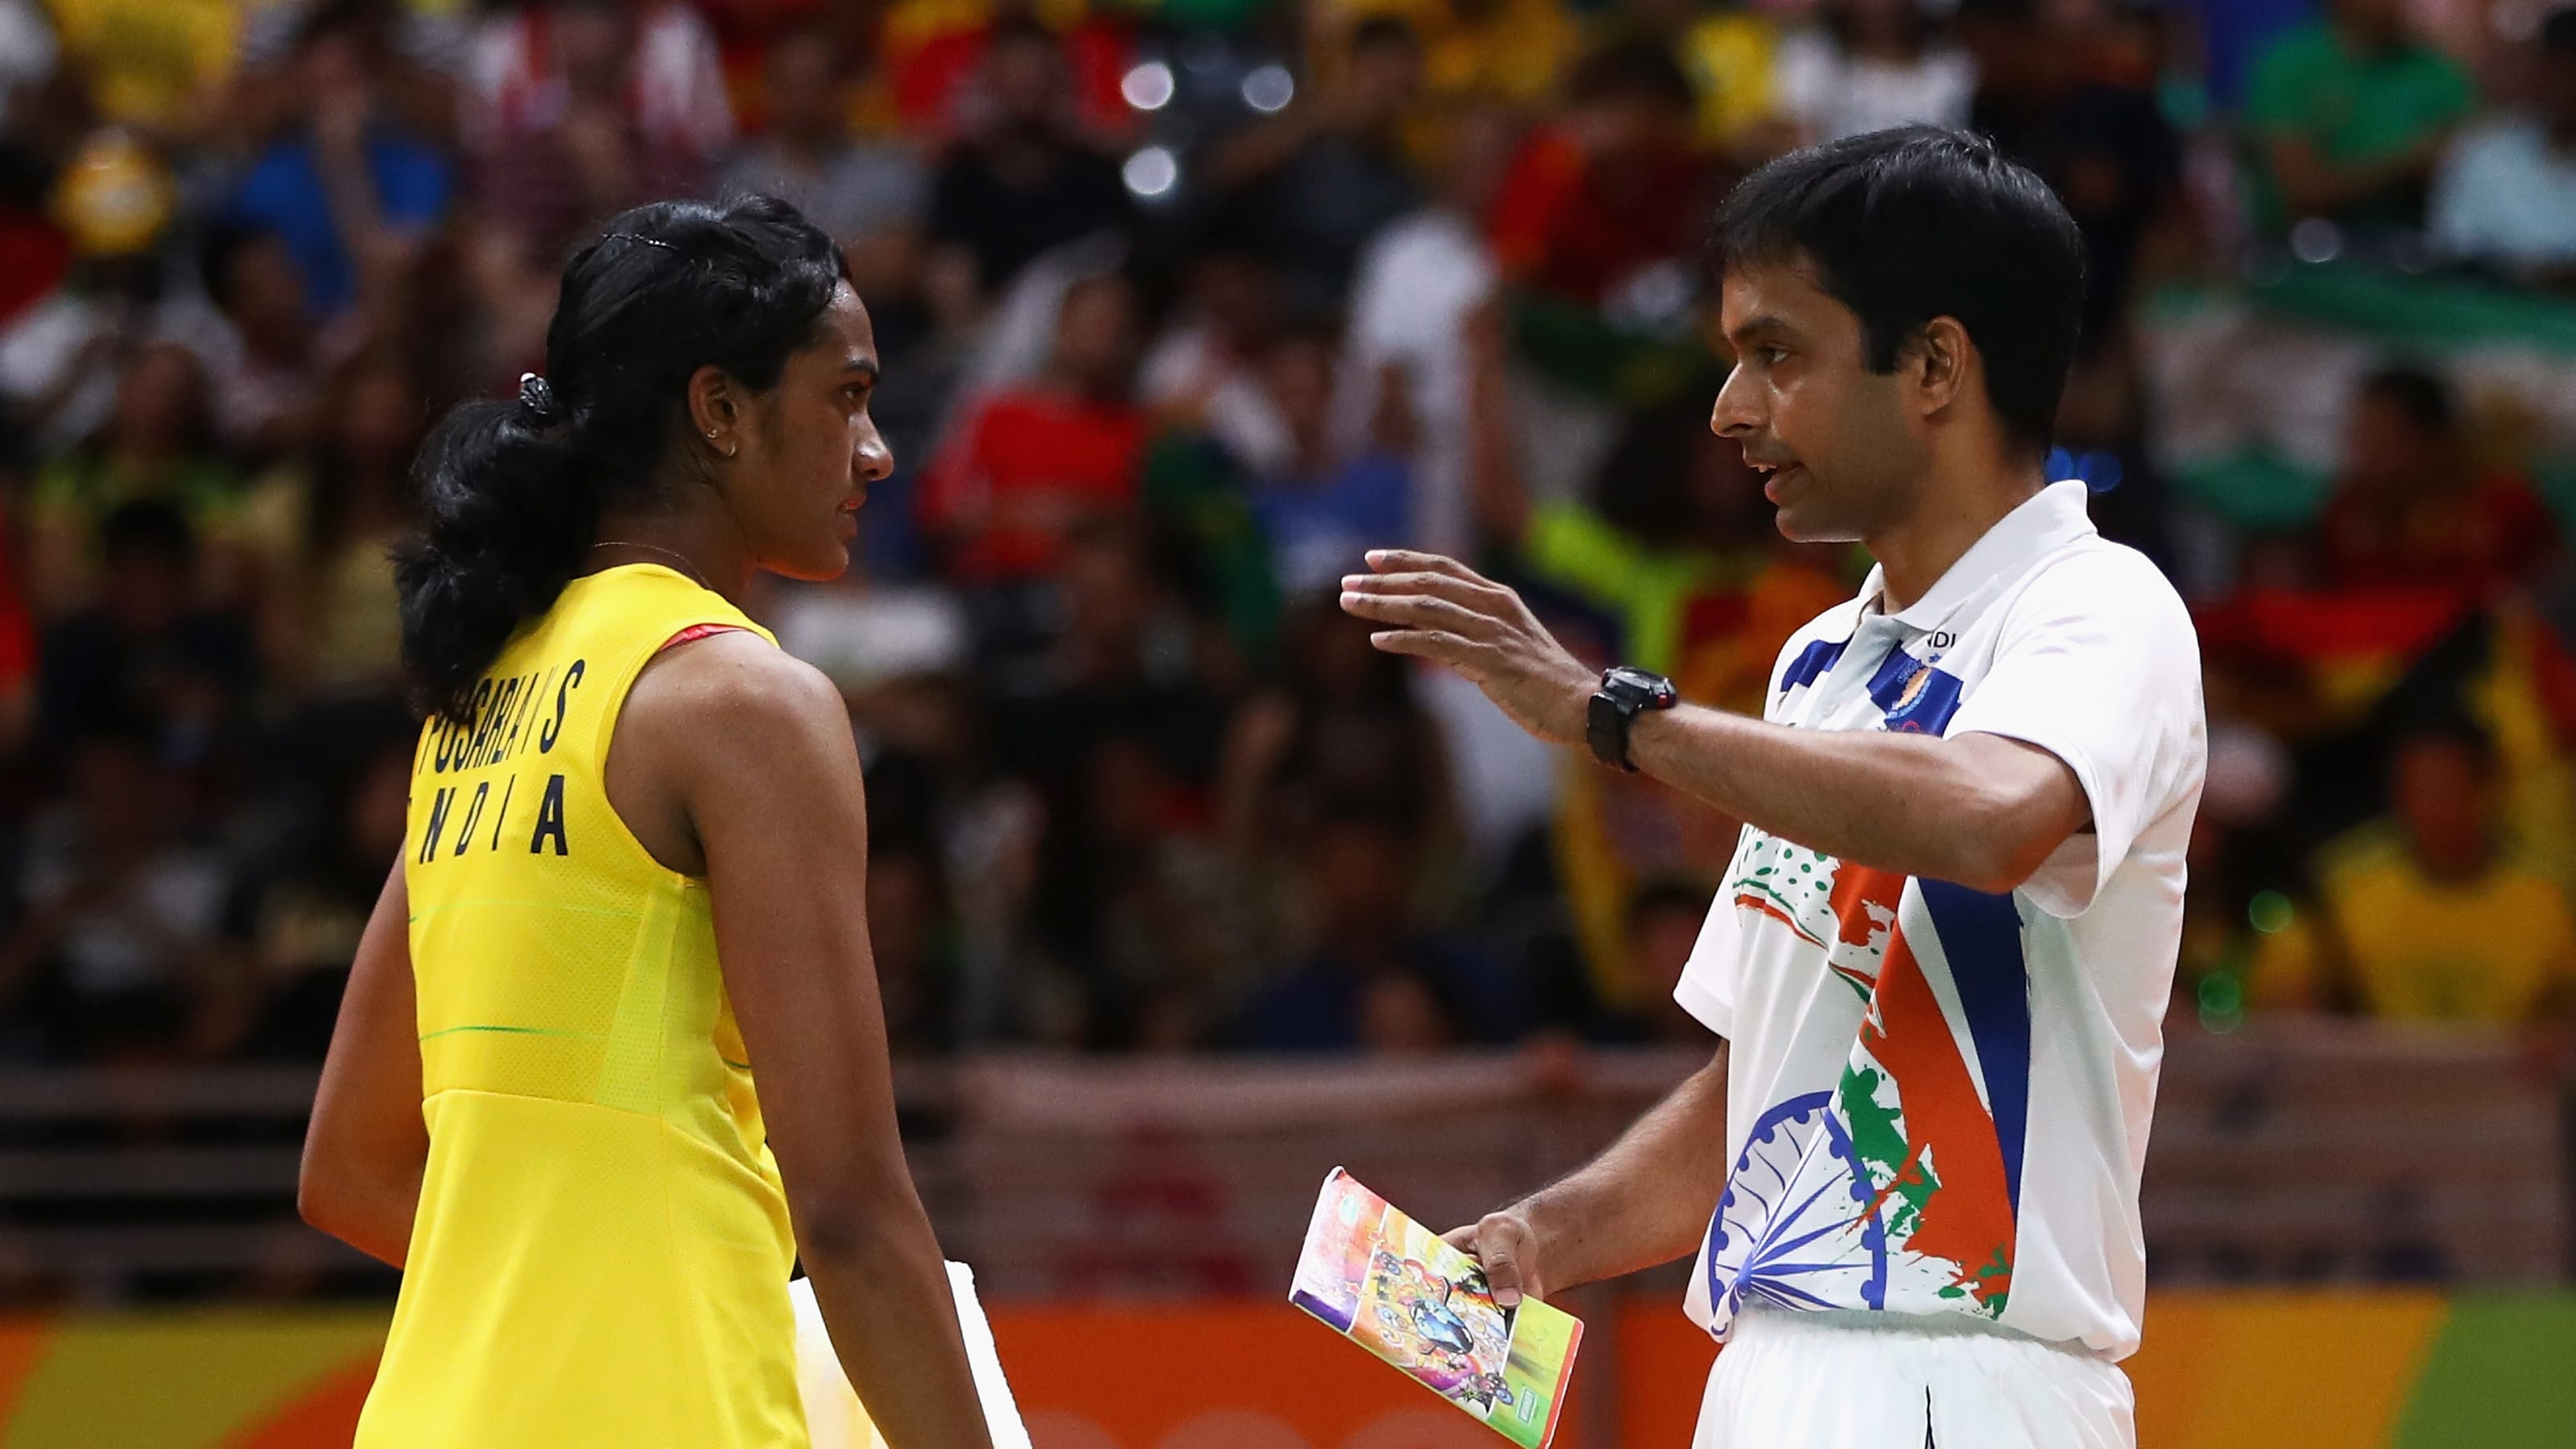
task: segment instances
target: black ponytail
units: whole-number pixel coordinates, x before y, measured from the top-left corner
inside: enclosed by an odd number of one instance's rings
[[[547,340],[546,378],[515,401],[462,403],[433,430],[415,465],[423,513],[423,531],[395,551],[406,664],[425,712],[467,724],[476,682],[518,628],[546,611],[578,571],[609,507],[651,502],[671,446],[686,429],[686,387],[698,367],[713,365],[756,393],[774,385],[790,354],[809,343],[847,268],[832,240],[784,202],[760,196],[720,206],[662,202],[623,213],[567,263]]]

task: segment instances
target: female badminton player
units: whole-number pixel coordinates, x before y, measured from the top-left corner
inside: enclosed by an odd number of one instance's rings
[[[364,935],[330,1049],[304,1155],[300,1204],[312,1223],[405,1270],[388,1343],[355,1439],[360,1449],[801,1449],[808,1441],[797,1385],[788,1277],[799,1251],[846,1373],[893,1449],[984,1449],[989,1444],[941,1255],[899,1149],[882,1013],[862,906],[866,835],[860,764],[840,697],[735,606],[755,569],[815,580],[842,573],[865,490],[892,466],[867,407],[878,368],[870,322],[831,240],[782,202],[756,198],[723,207],[668,202],[628,211],[566,264],[542,376],[524,379],[517,400],[460,405],[433,433],[419,465],[426,529],[398,558],[406,660],[430,709],[413,768],[407,840]]]

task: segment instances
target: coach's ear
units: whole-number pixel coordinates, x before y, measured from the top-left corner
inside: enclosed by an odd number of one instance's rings
[[[1937,416],[1958,400],[1966,389],[1973,364],[1973,349],[1966,329],[1955,318],[1939,315],[1923,326],[1900,354],[1899,371],[1913,390],[1919,414],[1927,419]]]

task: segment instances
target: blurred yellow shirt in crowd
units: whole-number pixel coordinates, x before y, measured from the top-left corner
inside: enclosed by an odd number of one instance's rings
[[[1561,73],[1580,55],[1580,37],[1572,20],[1556,0],[1488,0],[1461,6],[1450,0],[1339,0],[1321,7],[1326,15],[1315,60],[1323,69],[1339,71],[1351,27],[1364,19],[1388,14],[1407,21],[1424,47],[1426,91],[1434,101],[1486,96],[1532,106],[1553,99]]]
[[[92,94],[105,120],[147,127],[169,127],[186,120],[199,95],[225,77],[232,63],[244,6],[239,0],[48,0],[64,49],[90,77]]]
[[[1748,12],[1720,12],[1698,20],[1683,34],[1678,55],[1698,94],[1697,130],[1702,143],[1723,148],[1778,112],[1774,65],[1779,29],[1771,16]]]
[[[2576,980],[2576,921],[2561,890],[2543,875],[2506,857],[2468,881],[2438,881],[2426,875],[2399,841],[2380,842],[2329,872],[2324,884],[2325,901],[2359,1001],[2369,1015],[2386,1020],[2523,1024],[2563,1005]]]

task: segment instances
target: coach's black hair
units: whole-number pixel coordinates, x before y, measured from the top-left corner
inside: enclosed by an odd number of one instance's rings
[[[1781,157],[1747,176],[1718,209],[1713,251],[1719,269],[1776,264],[1806,265],[1824,290],[1858,314],[1872,371],[1891,372],[1903,345],[1936,317],[1951,316],[1964,327],[1983,359],[1988,397],[2011,439],[2035,453],[2046,449],[2080,334],[2083,297],[2083,244],[2073,219],[2039,176],[2006,158],[1985,138],[1936,127],[1909,126],[1816,145]]]
[[[396,551],[404,658],[425,710],[465,723],[477,680],[519,625],[545,611],[580,567],[608,507],[651,501],[668,450],[688,429],[687,380],[708,365],[756,392],[774,387],[790,354],[809,343],[847,270],[829,237],[785,202],[756,196],[722,205],[662,202],[627,211],[567,261],[545,347],[553,407],[541,413],[516,400],[466,402],[450,412],[425,442],[415,466],[424,517],[423,533]]]

